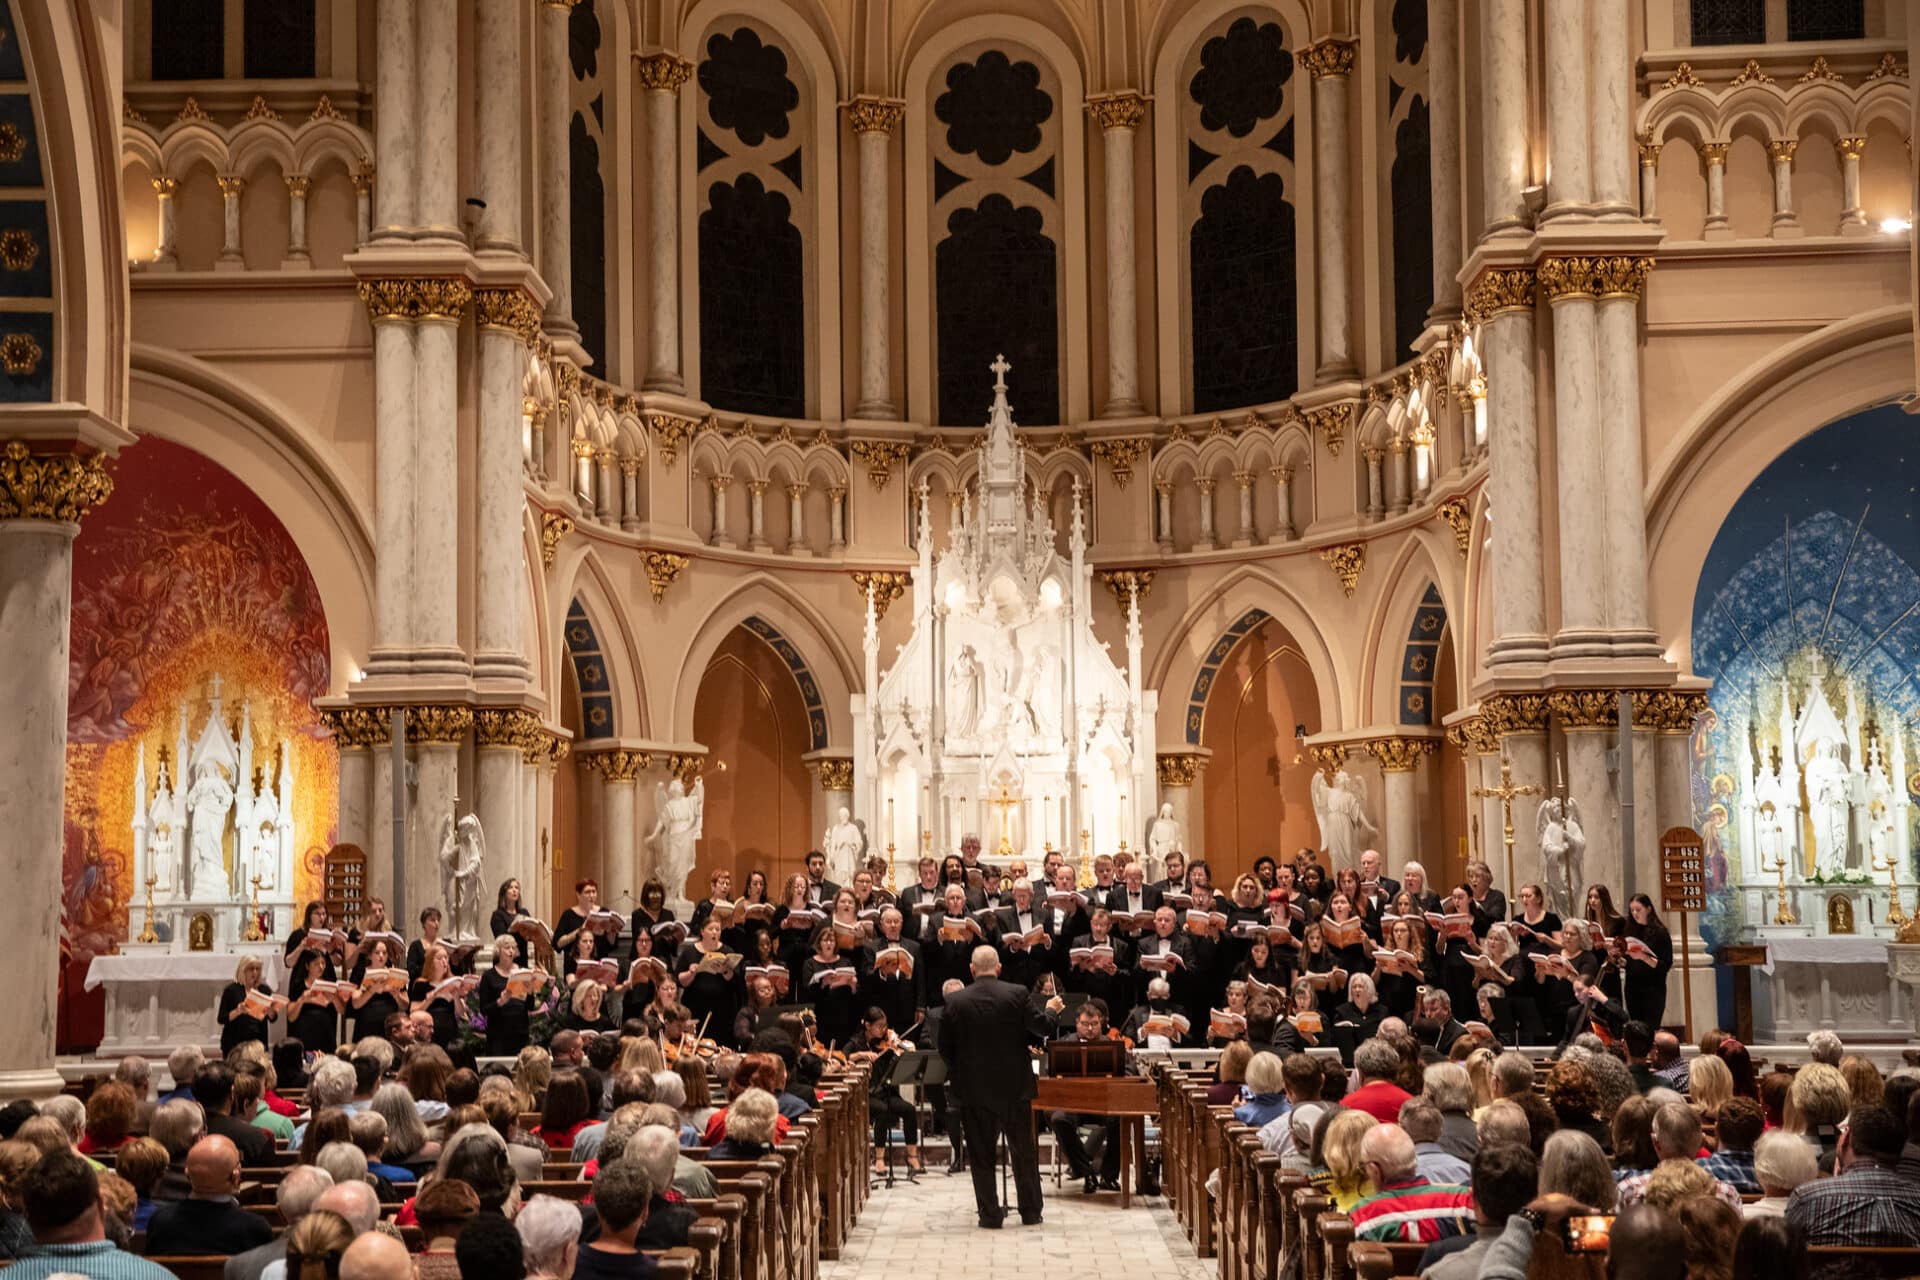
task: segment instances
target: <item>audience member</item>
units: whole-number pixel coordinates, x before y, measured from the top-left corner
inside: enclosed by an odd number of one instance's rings
[[[339,1280],[414,1280],[414,1272],[408,1250],[402,1241],[378,1232],[372,1232],[357,1237],[342,1254],[339,1270]]]
[[[1378,1189],[1363,1158],[1362,1143],[1365,1135],[1380,1123],[1367,1111],[1340,1109],[1324,1121],[1324,1127],[1316,1129],[1313,1143],[1315,1172],[1310,1180],[1327,1194],[1336,1210],[1350,1214],[1360,1202],[1376,1194]]]
[[[601,1170],[594,1181],[594,1204],[602,1229],[599,1238],[579,1248],[573,1275],[576,1280],[626,1280],[653,1276],[656,1269],[652,1260],[640,1251],[635,1238],[645,1222],[655,1189],[639,1162],[623,1159]],[[749,1090],[741,1099],[762,1090]]]
[[[165,1147],[150,1138],[137,1138],[123,1145],[115,1154],[115,1171],[133,1186],[137,1199],[133,1225],[136,1230],[144,1231],[160,1202],[154,1198],[154,1193],[168,1170],[169,1162]]]
[[[204,1055],[197,1045],[181,1045],[168,1054],[167,1063],[171,1086],[167,1091],[159,1095],[158,1103],[191,1100],[191,1086],[193,1078],[204,1063]]]
[[[674,1203],[667,1198],[679,1154],[678,1134],[665,1126],[644,1126],[628,1143],[621,1163],[637,1163],[654,1189],[643,1226],[635,1237],[637,1245],[648,1248],[669,1248],[686,1246],[690,1229],[698,1215],[685,1205]]]
[[[1472,1192],[1465,1186],[1432,1184],[1418,1174],[1414,1142],[1397,1124],[1380,1124],[1361,1137],[1361,1160],[1377,1192],[1354,1207],[1350,1214],[1356,1239],[1388,1241],[1430,1241],[1469,1232],[1473,1207]]]
[[[277,1277],[283,1275],[289,1280],[338,1280],[341,1259],[355,1237],[353,1229],[343,1216],[329,1210],[316,1208],[287,1233],[285,1257],[268,1268],[266,1274]]]
[[[156,1256],[175,1254],[240,1254],[272,1241],[272,1231],[263,1217],[240,1206],[236,1196],[240,1181],[241,1155],[234,1143],[224,1136],[212,1133],[193,1145],[185,1165],[192,1192],[186,1200],[164,1204],[153,1214],[147,1229],[147,1253]]]
[[[268,1265],[285,1258],[289,1234],[313,1210],[318,1198],[333,1186],[331,1176],[314,1166],[296,1166],[287,1172],[276,1189],[275,1202],[287,1231],[267,1242],[231,1256],[225,1265],[223,1280],[259,1280]]]
[[[424,1180],[413,1202],[415,1221],[421,1231],[424,1247],[416,1259],[417,1280],[459,1280],[460,1273],[454,1242],[479,1210],[479,1201],[472,1188],[462,1181],[431,1176]]]
[[[1474,1209],[1474,1233],[1467,1246],[1444,1253],[1452,1238],[1430,1245],[1422,1258],[1419,1273],[1424,1280],[1475,1280],[1479,1275],[1485,1256],[1512,1216],[1534,1199],[1539,1166],[1523,1142],[1483,1144],[1471,1164],[1471,1186]]]
[[[461,1280],[525,1280],[524,1243],[511,1221],[497,1213],[484,1212],[476,1215],[461,1232],[456,1242],[455,1251]]]
[[[1564,1194],[1597,1212],[1612,1213],[1618,1204],[1618,1188],[1604,1152],[1589,1134],[1564,1130],[1548,1138],[1540,1166],[1539,1193],[1544,1194]]]
[[[1462,1064],[1450,1062],[1428,1065],[1423,1072],[1423,1093],[1441,1114],[1442,1130],[1438,1142],[1440,1148],[1461,1161],[1464,1167],[1477,1152],[1479,1141],[1472,1114],[1474,1099],[1472,1080],[1468,1069]]]
[[[577,1262],[582,1223],[581,1213],[574,1205],[554,1197],[541,1195],[531,1198],[514,1218],[514,1227],[522,1239],[524,1267],[529,1280],[566,1280],[577,1273]]]
[[[1453,1185],[1464,1185],[1469,1181],[1470,1169],[1468,1162],[1446,1150],[1440,1142],[1443,1124],[1441,1113],[1428,1096],[1415,1096],[1401,1107],[1398,1122],[1415,1144],[1416,1166],[1418,1175],[1430,1182]]]
[[[1655,1111],[1652,1127],[1653,1146],[1660,1163],[1651,1171],[1621,1178],[1618,1185],[1621,1206],[1628,1207],[1647,1197],[1651,1181],[1664,1166],[1676,1161],[1692,1165],[1701,1160],[1702,1134],[1699,1120],[1692,1108],[1683,1102],[1662,1105]],[[1740,1205],[1739,1192],[1725,1182],[1709,1175],[1712,1193],[1738,1211]]]
[[[1686,1238],[1676,1219],[1643,1205],[1624,1210],[1613,1223],[1607,1259],[1608,1280],[1687,1280]],[[1478,1280],[1526,1280],[1538,1232],[1557,1233],[1569,1216],[1587,1209],[1565,1196],[1541,1196],[1526,1206],[1526,1212],[1510,1215],[1505,1230],[1487,1251]]]
[[[1756,1217],[1748,1216],[1736,1240],[1732,1272],[1733,1280],[1799,1280],[1806,1274],[1806,1254],[1804,1241],[1798,1238],[1781,1213]]]
[[[1819,1147],[1821,1173],[1833,1172],[1841,1125],[1851,1108],[1851,1096],[1845,1079],[1836,1066],[1817,1061],[1803,1066],[1794,1076],[1789,1090],[1781,1127],[1800,1134]]]
[[[76,1149],[83,1155],[115,1151],[131,1140],[137,1109],[137,1101],[133,1092],[128,1086],[110,1080],[97,1086],[84,1105],[85,1127]]]
[[[1688,1280],[1731,1280],[1735,1248],[1742,1224],[1742,1217],[1738,1210],[1711,1196],[1695,1196],[1679,1203],[1673,1212],[1681,1227],[1686,1251]],[[1717,1062],[1717,1057],[1705,1060]]]
[[[1719,1106],[1716,1128],[1717,1151],[1703,1162],[1704,1167],[1718,1179],[1733,1186],[1742,1193],[1758,1193],[1761,1189],[1754,1170],[1754,1146],[1764,1130],[1764,1115],[1758,1101],[1740,1097],[1731,1097]],[[1696,1071],[1696,1084],[1701,1076]]]
[[[1379,1036],[1362,1043],[1354,1052],[1354,1068],[1362,1084],[1341,1100],[1346,1109],[1364,1111],[1383,1123],[1395,1123],[1401,1107],[1411,1095],[1394,1082],[1401,1065],[1400,1055],[1391,1043]]]
[[[54,1276],[79,1276],[97,1280],[171,1280],[170,1273],[155,1263],[123,1252],[106,1238],[98,1176],[85,1158],[65,1150],[44,1155],[24,1180],[22,1195],[24,1213],[36,1244],[25,1257],[6,1268],[7,1280],[46,1280]]]
[[[229,1139],[240,1154],[242,1164],[253,1166],[263,1165],[272,1158],[274,1143],[272,1135],[252,1124],[250,1119],[232,1114],[234,1073],[223,1060],[206,1063],[195,1075],[192,1086],[193,1099],[202,1106],[206,1133]]]
[[[1809,1245],[1920,1247],[1920,1186],[1895,1171],[1905,1139],[1905,1127],[1881,1106],[1857,1108],[1848,1117],[1837,1144],[1834,1177],[1807,1182],[1791,1192],[1786,1212],[1789,1225],[1803,1232]]]
[[[19,1258],[34,1246],[33,1236],[24,1213],[24,1181],[41,1157],[37,1149],[14,1140],[0,1141],[0,1261]]]

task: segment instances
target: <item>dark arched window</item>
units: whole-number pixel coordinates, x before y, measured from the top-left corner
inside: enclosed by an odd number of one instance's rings
[[[1765,41],[1765,0],[1691,0],[1691,28],[1692,44],[1696,46],[1761,43]]]
[[[1394,348],[1388,359],[1394,363],[1409,356],[1414,342],[1424,330],[1433,301],[1433,226],[1430,178],[1430,126],[1425,53],[1428,41],[1427,6],[1424,0],[1396,0],[1390,13],[1393,58],[1387,70],[1388,111],[1393,133],[1393,157],[1389,176],[1390,190],[1394,315]]]
[[[316,74],[316,23],[315,0],[245,0],[243,26],[244,76],[250,79],[309,79]]]
[[[601,31],[594,0],[583,0],[572,9],[569,24],[569,61],[574,83],[574,107],[569,128],[570,174],[570,279],[572,315],[590,359],[587,371],[605,378],[608,364],[606,298],[606,185],[601,165],[605,96],[599,85]]]

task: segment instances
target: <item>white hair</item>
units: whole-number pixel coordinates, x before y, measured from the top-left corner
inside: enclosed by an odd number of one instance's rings
[[[537,1195],[526,1201],[512,1221],[521,1238],[527,1274],[563,1274],[568,1249],[577,1244],[582,1226],[581,1212],[577,1206],[553,1196]]]
[[[1148,985],[1148,999],[1167,999],[1170,995],[1170,985],[1165,978],[1158,977],[1151,979]]]
[[[685,1081],[675,1071],[663,1070],[653,1074],[653,1101],[682,1111],[686,1105]]]
[[[1838,1067],[1844,1055],[1844,1047],[1840,1038],[1832,1031],[1823,1029],[1809,1033],[1806,1041],[1811,1056],[1814,1061]]]
[[[621,1156],[622,1163],[636,1163],[644,1170],[650,1182],[657,1187],[666,1187],[671,1184],[680,1149],[678,1132],[661,1125],[643,1126],[628,1142]]]
[[[310,1212],[318,1198],[335,1185],[333,1178],[326,1170],[314,1165],[296,1165],[287,1172],[276,1191],[275,1202],[288,1228]]]
[[[1377,990],[1371,977],[1363,973],[1355,973],[1350,978],[1348,984],[1349,999],[1352,1000],[1357,993],[1364,992],[1370,1002],[1377,998]]]
[[[314,1161],[315,1165],[330,1175],[336,1185],[345,1185],[357,1182],[364,1183],[367,1176],[368,1166],[366,1154],[357,1146],[350,1142],[331,1142],[321,1149]]]
[[[1403,882],[1409,872],[1418,872],[1423,881],[1423,886],[1428,878],[1427,873],[1422,863],[1415,860],[1410,860],[1403,864],[1402,873]]]
[[[312,1210],[327,1210],[337,1213],[346,1220],[356,1236],[371,1231],[379,1218],[380,1204],[374,1188],[363,1179],[358,1181],[339,1183],[323,1192],[312,1205]],[[337,1147],[347,1144],[329,1144]]]
[[[327,1057],[314,1066],[308,1078],[307,1101],[311,1109],[316,1112],[326,1107],[343,1105],[351,1101],[357,1086],[357,1077],[352,1065],[336,1057]]]
[[[61,1093],[46,1099],[39,1104],[39,1115],[53,1117],[66,1132],[71,1142],[78,1142],[86,1132],[85,1104],[75,1095]]]

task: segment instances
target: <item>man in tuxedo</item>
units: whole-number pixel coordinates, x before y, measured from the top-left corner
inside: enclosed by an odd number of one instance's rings
[[[1131,862],[1125,869],[1121,883],[1113,888],[1108,897],[1108,905],[1115,914],[1131,914],[1143,911],[1153,912],[1160,905],[1161,891],[1157,886],[1145,884],[1145,868],[1138,862]]]
[[[1042,1191],[1029,1105],[1037,1092],[1029,1044],[1046,1036],[1050,1024],[1044,1012],[1030,1004],[1026,990],[1000,979],[1000,954],[991,946],[979,946],[971,956],[972,985],[948,998],[939,1028],[938,1049],[948,1066],[950,1088],[959,1101],[980,1226],[1000,1229],[1006,1212],[999,1202],[994,1177],[998,1139],[1004,1133],[1017,1192],[1017,1204],[1023,1224],[1036,1225],[1042,1221]]]
[[[1168,853],[1165,858],[1165,878],[1153,883],[1152,887],[1162,894],[1166,893],[1169,889],[1179,892],[1185,892],[1187,866],[1185,854],[1177,849]]]
[[[1041,954],[1022,937],[1043,924],[1042,913],[1034,906],[1034,891],[1030,882],[1023,878],[1013,882],[1010,895],[1012,904],[1000,908],[996,914],[995,931],[1007,981],[1029,988],[1039,975],[1051,967],[1050,956]]]
[[[1422,1027],[1430,1026],[1435,1037],[1433,1047],[1441,1054],[1447,1054],[1456,1040],[1466,1033],[1466,1027],[1454,1017],[1452,997],[1443,989],[1434,988],[1427,991],[1421,1004],[1419,1022]],[[1425,1034],[1418,1034],[1418,1038],[1425,1042]]]
[[[1063,864],[1053,872],[1053,888],[1041,911],[1042,922],[1050,937],[1052,949],[1045,962],[1059,976],[1064,977],[1070,965],[1070,947],[1073,939],[1088,931],[1085,901],[1075,889],[1073,868]]]
[[[840,886],[825,879],[825,854],[818,850],[812,850],[805,857],[805,871],[808,882],[808,902],[824,904],[829,910]]]
[[[898,904],[905,918],[903,928],[906,936],[923,944],[929,941],[937,931],[938,911],[916,912],[915,908],[923,903],[939,903],[943,896],[938,880],[938,863],[929,856],[920,858],[918,865],[918,883],[909,887],[899,895]]]
[[[924,993],[925,970],[921,962],[921,947],[915,940],[902,936],[904,925],[900,908],[888,904],[881,912],[878,934],[866,943],[867,954],[861,967],[864,976],[861,985],[862,999],[865,1004],[881,1009],[887,1016],[889,1026],[906,1035],[926,1005]],[[913,970],[911,976],[883,976],[878,972],[877,961],[880,952],[899,946],[912,958]]]
[[[1063,948],[1070,961],[1064,979],[1065,989],[1100,998],[1110,1008],[1127,1008],[1132,1002],[1136,988],[1132,968],[1132,949],[1126,941],[1111,932],[1111,914],[1105,904],[1094,906],[1087,919],[1088,932],[1073,938],[1070,947]],[[1070,953],[1076,949],[1090,949],[1101,946],[1112,948],[1112,959],[1073,966]]]
[[[1136,951],[1135,964],[1137,980],[1144,986],[1163,974],[1170,988],[1179,994],[1182,1004],[1186,1003],[1186,994],[1195,981],[1196,953],[1191,939],[1179,931],[1179,917],[1173,908],[1163,903],[1156,908],[1154,930],[1142,937]],[[1148,958],[1168,954],[1177,955],[1179,963],[1169,970],[1157,971],[1144,964]]]
[[[1088,910],[1097,905],[1106,904],[1115,888],[1115,874],[1112,856],[1102,854],[1095,857],[1093,862],[1094,884],[1080,893]]]
[[[930,1131],[936,1134],[944,1133],[949,1137],[950,1152],[949,1175],[966,1169],[966,1152],[958,1100],[945,1083],[931,1083],[926,1086],[929,1107],[931,1114]],[[930,1045],[937,1050],[941,1040],[941,1029],[946,1013],[944,1002],[965,989],[965,981],[951,977],[939,986],[938,993],[941,1003],[932,1003],[927,1010],[924,1034],[918,1039],[922,1047]]]
[[[944,886],[943,910],[935,914],[935,931],[932,941],[922,949],[925,976],[923,990],[927,994],[929,1006],[940,1002],[933,1000],[933,993],[944,991],[949,980],[964,980],[969,971],[970,955],[980,935],[969,933],[959,940],[942,939],[939,934],[942,921],[947,918],[964,919],[969,917],[965,891],[958,883]]]
[[[1376,913],[1390,908],[1401,887],[1399,882],[1383,874],[1383,860],[1378,850],[1368,849],[1361,854],[1358,869],[1363,893],[1368,895],[1374,906]]]

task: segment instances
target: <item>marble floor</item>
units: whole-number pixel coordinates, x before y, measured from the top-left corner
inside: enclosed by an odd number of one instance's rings
[[[1118,1192],[1084,1196],[1076,1183],[1054,1187],[1043,1148],[1044,1220],[1038,1227],[1024,1227],[1012,1212],[1005,1227],[994,1232],[978,1228],[970,1178],[965,1172],[948,1177],[943,1170],[923,1174],[916,1185],[899,1178],[893,1188],[877,1188],[864,1209],[841,1259],[821,1263],[821,1280],[876,1280],[917,1273],[951,1277],[1045,1275],[1048,1280],[1109,1280],[1116,1274],[1150,1274],[1162,1280],[1216,1280],[1217,1263],[1197,1258],[1163,1197],[1135,1197],[1127,1210],[1120,1209]]]

